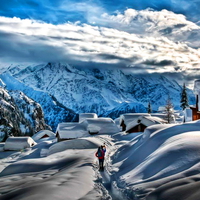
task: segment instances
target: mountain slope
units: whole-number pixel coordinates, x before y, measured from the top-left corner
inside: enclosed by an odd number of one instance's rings
[[[100,115],[120,105],[124,102],[131,103],[135,102],[142,103],[146,108],[149,101],[151,101],[153,110],[157,110],[159,106],[165,105],[169,94],[174,105],[178,108],[180,103],[180,95],[182,88],[176,81],[167,79],[166,77],[160,75],[156,76],[151,75],[139,76],[128,74],[119,70],[101,70],[92,68],[86,69],[80,68],[76,68],[64,63],[47,63],[49,64],[44,64],[19,68],[12,67],[7,71],[12,74],[12,76],[21,81],[25,84],[38,90],[41,90],[50,94],[56,98],[61,104],[73,110],[78,113],[83,112],[94,112]],[[192,92],[188,90],[189,98],[190,103],[194,103],[194,96]]]
[[[46,123],[52,127],[53,131],[55,131],[57,127],[58,123],[65,121],[72,121],[77,119],[77,114],[73,111],[60,104],[55,97],[52,96],[45,92],[35,90],[19,81],[7,73],[5,73],[0,75],[0,77],[6,85],[7,90],[19,90],[23,92],[28,96],[35,100],[33,101],[39,102],[44,112],[44,116]]]
[[[23,93],[20,91],[9,91],[2,87],[0,87],[0,141],[4,140],[9,135],[19,136],[23,135],[27,135],[31,136],[35,133],[41,130],[46,129],[50,129],[50,127],[45,123],[44,118],[43,112],[40,105],[28,97]]]
[[[103,112],[103,116],[108,117],[112,117],[110,118],[114,119],[118,117],[122,114],[127,113],[146,113],[147,111],[147,110],[144,106],[143,104],[137,103],[127,103],[125,102],[121,104],[113,109],[108,111],[104,113]]]

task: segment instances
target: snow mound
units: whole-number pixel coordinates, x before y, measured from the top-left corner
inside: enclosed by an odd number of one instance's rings
[[[37,141],[43,138],[50,138],[54,139],[55,138],[55,134],[51,131],[47,130],[42,130],[38,132],[32,136],[32,139],[35,141]]]
[[[6,141],[5,143],[4,150],[23,150],[23,149],[32,147],[37,144],[31,137],[9,137]]]
[[[152,133],[153,133],[157,131],[161,131],[160,130],[174,126],[175,125],[169,124],[155,124],[157,125],[152,125],[146,128],[143,134],[143,139],[148,139]]]
[[[49,155],[59,152],[69,149],[95,149],[99,147],[102,144],[98,139],[90,137],[86,137],[88,138],[81,138],[70,140],[63,141],[55,144],[49,148]]]
[[[199,130],[200,121],[195,121],[195,122],[178,125],[169,126],[163,125],[157,125],[149,127],[145,132],[143,137],[135,138],[126,144],[127,149],[123,145],[117,153],[117,156],[114,160],[114,168],[118,167],[116,174],[119,186],[123,183],[128,186],[127,188],[143,188],[140,192],[146,195],[153,191],[155,196],[155,189],[162,185],[170,183],[170,187],[174,187],[172,183],[178,179],[192,175],[199,174],[200,162],[200,128]],[[154,199],[159,199],[154,196]],[[167,191],[164,189],[163,193]]]

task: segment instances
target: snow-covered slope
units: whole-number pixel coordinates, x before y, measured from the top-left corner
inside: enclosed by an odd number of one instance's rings
[[[175,81],[170,80],[163,76],[142,76],[128,75],[120,70],[108,70],[89,68],[91,69],[76,68],[64,63],[49,63],[41,65],[24,67],[20,68],[19,66],[15,67],[11,67],[8,71],[16,78],[21,81],[26,85],[30,86],[48,93],[56,97],[57,100],[65,106],[77,112],[94,112],[100,115],[107,111],[112,109],[124,102],[131,103],[141,103],[147,108],[147,104],[151,99],[152,109],[157,110],[160,105],[166,105],[166,101],[169,94],[175,106],[179,106],[180,102],[180,98],[181,86]],[[195,101],[191,91],[188,91],[190,103]],[[139,112],[143,112],[143,107],[141,111],[139,108]]]
[[[199,175],[200,159],[199,155],[200,151],[200,134],[199,130],[200,120],[180,125],[157,125],[151,126],[145,130],[144,134],[135,137],[124,145],[123,144],[113,156],[113,165],[112,167],[114,172],[113,176],[117,181],[117,186],[122,189],[126,193],[128,194],[130,199],[145,199],[149,200],[154,199],[154,200],[175,199],[179,200],[182,199],[188,199],[198,200],[197,196],[199,193]]]
[[[9,90],[19,90],[23,92],[28,96],[32,98],[34,101],[39,102],[44,112],[44,117],[47,124],[51,126],[54,131],[56,130],[58,123],[66,121],[72,121],[77,119],[78,121],[78,117],[75,112],[70,109],[66,108],[66,107],[59,103],[55,97],[50,95],[46,92],[35,90],[31,87],[31,83],[30,82],[30,87],[19,81],[12,76],[7,73],[5,73],[0,75],[1,80],[6,84],[6,88]]]

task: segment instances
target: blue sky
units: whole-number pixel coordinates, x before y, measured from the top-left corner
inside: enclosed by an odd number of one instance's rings
[[[134,73],[160,73],[172,74],[178,77],[185,77],[188,81],[200,76],[200,28],[199,24],[200,12],[200,1],[194,0],[189,1],[183,0],[101,0],[79,0],[75,1],[71,0],[1,0],[0,7],[0,66],[5,63],[9,66],[12,63],[28,63],[65,62],[76,66],[85,67],[118,68],[131,71]]]
[[[50,23],[58,24],[63,23],[67,21],[75,22],[76,21],[86,22],[90,23],[89,17],[95,16],[97,17],[105,12],[111,14],[117,12],[117,11],[122,12],[128,8],[132,8],[138,10],[142,10],[147,8],[151,8],[158,11],[165,9],[178,13],[184,14],[188,19],[194,22],[198,22],[200,15],[199,8],[200,10],[200,1],[190,0],[192,1],[180,0],[118,0],[85,0],[87,1],[79,0],[74,1],[72,0],[8,0],[1,0],[0,7],[0,16],[13,17],[15,16],[23,19],[27,18],[41,20]]]

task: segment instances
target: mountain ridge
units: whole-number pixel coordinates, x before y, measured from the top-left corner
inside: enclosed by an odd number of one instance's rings
[[[120,70],[102,69],[90,68],[86,69],[82,68],[77,68],[66,63],[48,63],[32,66],[28,66],[27,68],[20,70],[18,65],[18,70],[13,67],[7,71],[15,78],[22,82],[26,85],[35,89],[43,91],[53,96],[64,106],[73,110],[77,113],[84,112],[94,112],[99,115],[103,115],[103,113],[113,109],[124,102],[133,103],[140,103],[147,107],[148,102],[151,101],[152,107],[154,110],[158,110],[158,107],[166,104],[166,101],[169,94],[176,108],[179,108],[180,100],[180,95],[182,88],[175,80],[171,80],[162,75],[152,76],[154,75],[141,75],[127,74]],[[188,90],[189,98],[190,103],[194,103],[194,97],[192,91]]]

